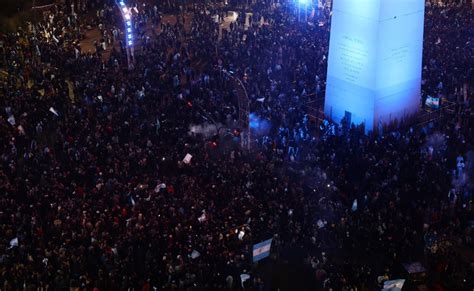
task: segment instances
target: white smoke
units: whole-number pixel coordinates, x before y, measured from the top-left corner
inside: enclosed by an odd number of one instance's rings
[[[473,189],[474,187],[474,151],[468,151],[464,157],[465,159],[465,164],[462,175],[457,175],[453,172],[452,181],[452,185],[458,189],[462,187],[468,187],[469,189]]]
[[[433,133],[426,138],[426,141],[423,147],[422,146],[422,150],[426,153],[432,152],[431,154],[437,157],[441,157],[445,155],[447,146],[447,143],[445,135],[440,133]]]
[[[202,124],[193,124],[189,126],[189,129],[188,134],[190,135],[194,135],[201,134],[205,137],[207,138],[212,136],[213,135],[217,134],[217,129],[223,127],[223,125],[219,123],[217,124],[204,123]]]

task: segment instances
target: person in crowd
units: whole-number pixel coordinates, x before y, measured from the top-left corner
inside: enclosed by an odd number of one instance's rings
[[[254,14],[240,13],[235,23],[215,22],[211,12],[228,12],[217,3],[196,2],[188,6],[178,1],[157,2],[133,1],[138,34],[132,68],[128,68],[125,47],[119,44],[123,28],[111,1],[82,1],[72,16],[58,5],[47,13],[42,21],[1,37],[4,54],[0,95],[0,248],[0,290],[267,290],[273,285],[252,263],[252,245],[273,237],[271,260],[292,261],[291,250],[302,249],[304,265],[313,275],[307,283],[308,290],[378,290],[387,279],[398,279],[402,262],[422,261],[428,271],[427,286],[444,290],[472,290],[474,269],[458,250],[472,248],[472,167],[474,115],[472,100],[459,97],[473,78],[473,11],[457,4],[426,7],[422,89],[425,94],[439,94],[457,105],[453,113],[447,112],[442,120],[372,135],[349,123],[342,130],[327,122],[321,126],[334,129],[322,131],[308,104],[324,97],[329,39],[329,6],[309,23],[299,21],[287,5],[266,5],[262,0],[244,5]],[[243,81],[250,103],[250,111],[269,126],[264,134],[256,133],[251,150],[241,149],[236,98],[241,98],[231,76]],[[79,44],[89,24],[102,34],[94,52],[83,52]],[[465,175],[464,183],[452,183],[454,176]],[[250,274],[252,278],[241,284],[241,274]],[[182,20],[170,22],[167,17]]]

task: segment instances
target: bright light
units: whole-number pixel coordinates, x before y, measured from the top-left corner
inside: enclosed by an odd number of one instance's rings
[[[237,12],[233,12],[230,18],[231,18],[231,21],[234,22],[237,20],[238,16],[239,16]]]
[[[300,5],[304,5],[304,6],[308,4],[309,0],[298,0],[298,4]]]
[[[132,20],[131,22],[132,16],[132,12],[133,8],[128,8],[124,0],[119,0],[115,3],[118,3],[120,9],[121,9],[124,20],[126,27],[126,44],[129,46],[133,46],[133,39]]]

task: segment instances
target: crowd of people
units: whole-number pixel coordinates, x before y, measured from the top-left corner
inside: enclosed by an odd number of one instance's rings
[[[57,6],[46,13],[43,21],[1,36],[2,64],[0,99],[0,290],[303,290],[380,290],[384,280],[407,278],[407,288],[414,288],[415,282],[403,269],[403,263],[422,262],[427,275],[420,283],[432,290],[473,290],[474,266],[470,260],[474,222],[474,207],[472,200],[474,118],[473,101],[469,98],[473,77],[473,10],[461,5],[426,6],[423,60],[423,95],[435,94],[456,105],[453,110],[440,112],[437,119],[377,135],[365,135],[362,129],[349,125],[340,130],[322,132],[318,120],[311,117],[307,104],[324,97],[330,27],[330,5],[318,12],[309,23],[300,21],[288,4],[255,1],[239,8],[237,20],[229,24],[228,7],[219,3],[193,3],[134,1],[138,12],[134,17],[137,40],[132,67],[128,66],[119,14],[113,10],[113,1],[80,1],[80,8]],[[250,100],[250,111],[269,127],[263,132],[255,132],[250,150],[239,146],[244,129],[239,126],[238,90],[231,78],[241,79]],[[293,264],[298,253],[303,256],[295,261],[312,275],[300,284],[270,277],[258,268],[265,264]],[[273,237],[271,257],[257,264],[252,263],[252,245]],[[103,37],[93,52],[82,51],[80,44],[88,28],[99,29]],[[250,274],[250,279],[241,283],[241,274]]]

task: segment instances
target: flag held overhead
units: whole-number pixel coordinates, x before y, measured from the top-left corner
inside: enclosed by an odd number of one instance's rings
[[[385,281],[384,284],[382,291],[398,291],[402,290],[403,286],[405,282],[405,279],[396,279],[398,280],[393,280]]]
[[[269,239],[254,245],[253,248],[253,262],[256,262],[269,256],[271,247],[272,239]]]
[[[15,239],[10,240],[10,248],[17,247],[19,246],[19,242],[17,237],[13,238]]]
[[[49,111],[58,117],[59,117],[59,115],[57,111],[52,107],[51,108],[50,106]]]

